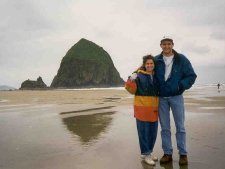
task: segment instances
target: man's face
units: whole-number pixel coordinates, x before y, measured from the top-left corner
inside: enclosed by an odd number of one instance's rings
[[[164,54],[171,54],[172,52],[173,46],[174,46],[173,42],[167,40],[163,41],[160,45],[160,46],[162,49]]]

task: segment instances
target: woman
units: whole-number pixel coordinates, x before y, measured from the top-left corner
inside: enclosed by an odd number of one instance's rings
[[[151,165],[155,165],[155,163],[158,159],[152,155],[153,150],[157,135],[158,125],[158,96],[157,98],[158,93],[156,81],[154,75],[154,69],[155,65],[154,56],[148,55],[143,57],[143,62],[142,66],[129,77],[125,87],[130,93],[135,94],[134,101],[134,117],[136,118],[136,122],[138,134],[141,153],[141,158],[145,160],[145,162]]]

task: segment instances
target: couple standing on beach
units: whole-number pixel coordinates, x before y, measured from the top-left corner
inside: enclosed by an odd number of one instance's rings
[[[164,37],[161,39],[160,46],[163,52],[155,57],[148,55],[143,57],[143,65],[131,75],[126,82],[126,88],[130,93],[135,94],[134,101],[134,116],[136,120],[139,142],[141,153],[141,158],[150,165],[154,165],[158,158],[152,154],[157,135],[158,125],[158,118],[161,126],[161,131],[162,147],[164,154],[160,160],[160,164],[164,164],[172,162],[172,157],[173,151],[171,138],[170,115],[170,108],[172,112],[176,128],[176,139],[180,157],[179,162],[180,165],[188,165],[186,142],[186,133],[184,124],[185,118],[183,92],[188,89],[194,84],[196,77],[197,77],[189,60],[183,55],[177,52],[173,49],[174,45],[172,37]]]

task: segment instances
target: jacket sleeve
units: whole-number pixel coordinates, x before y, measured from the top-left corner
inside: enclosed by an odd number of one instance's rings
[[[196,73],[195,73],[193,68],[190,62],[186,57],[185,60],[183,67],[182,74],[183,74],[182,79],[180,82],[179,86],[181,89],[182,90],[186,90],[190,88],[191,88],[191,87],[194,83],[197,77]]]
[[[159,81],[156,75],[154,75],[155,82],[154,83],[154,88],[157,96],[159,96],[159,91],[160,87],[159,84],[160,86]]]
[[[125,89],[131,94],[135,94],[137,90],[136,80],[135,82],[135,80],[131,80],[129,77],[125,83]]]

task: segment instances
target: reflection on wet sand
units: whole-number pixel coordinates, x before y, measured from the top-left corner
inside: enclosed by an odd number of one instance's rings
[[[98,140],[98,138],[100,135],[100,134],[105,132],[108,126],[110,126],[111,122],[113,118],[112,115],[116,112],[114,111],[110,111],[108,112],[100,113],[88,115],[83,115],[75,116],[64,118],[62,118],[63,123],[64,123],[67,128],[71,133],[76,135],[79,136],[81,143],[86,145],[90,143],[95,140]]]
[[[143,159],[141,162],[141,164],[143,168],[144,169],[154,169],[155,167],[156,166],[151,166],[147,164]]]
[[[77,113],[84,112],[88,112],[96,110],[108,109],[116,106],[107,106],[105,107],[100,107],[87,109],[81,110],[72,111],[66,112],[62,112],[59,114],[66,114]]]
[[[171,163],[165,164],[160,164],[160,166],[164,169],[173,169],[177,167],[174,167],[172,161]],[[179,169],[188,169],[188,165],[182,165],[184,166],[179,166]]]
[[[160,164],[160,166],[164,169],[173,169],[174,167],[173,166],[173,162],[171,162],[167,164]]]
[[[174,167],[173,165],[173,162],[171,162],[167,164],[158,164],[156,165],[160,165],[161,169],[173,169],[177,168],[177,169],[179,168],[180,169],[188,169],[188,165],[180,166],[178,168],[176,167],[178,166]],[[153,169],[157,167],[155,166],[151,166],[145,163],[143,159],[141,162],[141,164],[143,168],[144,169]]]

